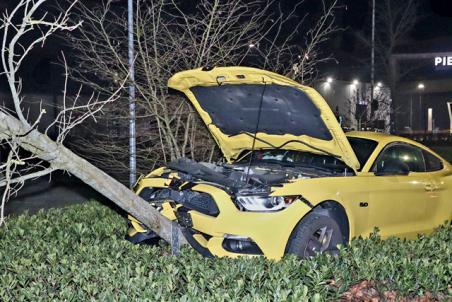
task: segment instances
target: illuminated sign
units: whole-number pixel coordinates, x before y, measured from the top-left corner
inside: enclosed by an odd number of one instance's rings
[[[435,57],[434,60],[434,64],[437,69],[452,68],[452,56],[442,56],[440,57]]]

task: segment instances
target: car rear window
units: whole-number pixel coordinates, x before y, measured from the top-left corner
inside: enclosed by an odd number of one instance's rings
[[[443,169],[443,165],[442,161],[432,154],[431,153],[424,150],[422,150],[426,167],[426,171],[429,172],[442,170]]]
[[[360,138],[351,137],[347,137],[348,140],[353,150],[357,157],[360,164],[361,168],[363,167],[378,144],[376,141]]]

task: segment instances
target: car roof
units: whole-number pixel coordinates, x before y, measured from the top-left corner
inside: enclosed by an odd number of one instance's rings
[[[380,132],[366,131],[349,131],[351,132],[346,132],[346,136],[349,137],[361,138],[366,139],[373,140],[379,142],[386,142],[399,141],[408,143],[416,145],[418,145],[418,143],[412,140],[402,137],[389,134]]]

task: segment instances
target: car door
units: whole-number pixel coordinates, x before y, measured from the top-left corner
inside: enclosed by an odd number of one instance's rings
[[[447,164],[430,152],[426,150],[423,150],[423,154],[427,172],[428,172],[432,182],[432,190],[430,195],[428,215],[426,223],[426,232],[433,231],[434,228],[446,221],[451,221],[452,217],[452,172],[447,169]]]
[[[426,171],[422,150],[414,146],[404,143],[391,143],[383,149],[377,158],[372,168],[372,172],[376,172],[386,165],[397,162],[407,166],[406,176],[396,172],[391,173],[375,173],[375,175],[370,183],[369,209],[371,213],[370,220],[371,226],[379,228],[381,237],[396,236],[410,238],[414,237],[420,232],[425,231],[427,222],[429,217],[429,200],[433,194],[434,186],[431,178]],[[386,169],[388,172],[392,169]]]

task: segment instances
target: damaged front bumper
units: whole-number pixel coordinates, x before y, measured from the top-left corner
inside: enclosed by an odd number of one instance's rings
[[[176,177],[170,178],[157,177],[142,179],[138,185],[137,191],[139,195],[145,188],[170,188],[173,194],[189,191],[208,195],[211,201],[197,200],[189,204],[182,202],[177,202],[178,196],[174,195],[157,207],[163,215],[172,221],[176,220],[183,229],[183,233],[192,247],[205,256],[232,257],[264,254],[267,258],[278,260],[284,255],[287,243],[291,233],[300,219],[312,209],[303,202],[294,202],[290,207],[278,212],[247,212],[239,210],[235,205],[230,195],[225,191],[211,184],[182,182],[178,181]],[[140,226],[138,221],[131,218],[132,226],[142,228],[138,230],[143,234],[146,230]],[[215,205],[207,204],[211,202]]]

